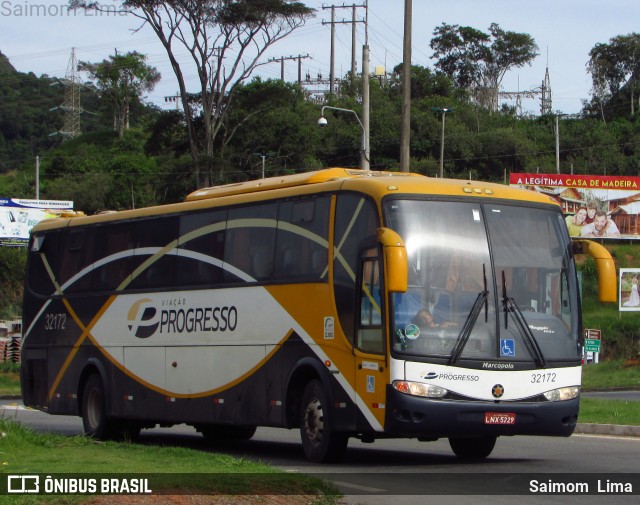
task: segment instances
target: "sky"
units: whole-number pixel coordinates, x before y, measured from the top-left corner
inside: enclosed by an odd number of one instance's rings
[[[518,2],[511,0],[412,0],[412,64],[433,68],[434,62],[429,44],[435,28],[443,23],[470,26],[488,33],[490,24],[495,22],[504,30],[530,34],[538,45],[540,54],[531,65],[509,71],[502,82],[502,91],[527,91],[541,87],[548,67],[554,112],[571,114],[580,112],[583,100],[590,99],[591,80],[586,71],[589,50],[599,43],[608,43],[612,37],[640,30],[640,2],[636,0],[541,0],[535,2]],[[163,108],[176,107],[163,98],[177,94],[177,85],[166,54],[149,27],[141,27],[140,19],[112,12],[100,15],[94,12],[68,12],[66,0],[0,0],[0,50],[18,71],[63,78],[67,71],[72,47],[80,61],[99,62],[111,55],[135,50],[147,55],[149,63],[160,71],[163,80],[148,94],[145,99]],[[354,2],[358,21],[356,54],[360,71],[362,46],[365,42],[365,10],[362,6],[368,2],[367,28],[371,72],[376,67],[385,67],[389,71],[403,60],[404,0],[363,0],[352,2],[302,1],[316,11],[316,16],[271,49],[266,56],[266,60],[302,55],[302,74],[329,76],[330,66],[330,5],[350,8],[336,8],[336,21],[350,20]],[[351,24],[336,24],[335,67],[337,76],[342,76],[351,69]],[[280,78],[281,68],[279,61],[261,67],[256,74],[264,78]],[[285,61],[285,80],[297,81],[297,61]],[[522,102],[524,113],[539,114],[540,97]],[[197,91],[195,72],[189,69],[186,73],[189,90]],[[187,51],[181,50],[178,59],[187,64]],[[113,6],[120,3],[109,0],[102,0],[101,5]],[[515,105],[514,101],[504,100],[507,104]]]

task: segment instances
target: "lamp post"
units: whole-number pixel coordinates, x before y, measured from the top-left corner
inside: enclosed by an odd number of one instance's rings
[[[447,112],[451,112],[452,109],[445,107],[441,108],[437,107],[432,107],[432,110],[442,113],[442,121],[441,144],[440,149],[439,172],[439,177],[443,179],[443,168],[444,150],[445,128],[445,117]]]
[[[370,166],[369,161],[369,154],[368,140],[365,127],[360,118],[354,110],[324,105],[321,110],[321,116],[318,120],[318,124],[321,128],[327,126],[327,121],[324,115],[325,109],[329,109],[344,112],[352,113],[356,118],[361,129],[361,168],[364,170],[369,170]]]
[[[254,152],[252,155],[257,156],[262,158],[262,167],[261,178],[264,179],[265,177],[265,159],[268,157],[273,155],[273,153],[271,152],[265,154],[258,152]]]

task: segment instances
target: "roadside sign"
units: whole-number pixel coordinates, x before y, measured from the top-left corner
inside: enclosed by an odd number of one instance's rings
[[[601,340],[601,330],[595,329],[586,329],[585,332],[585,339],[596,340]]]
[[[587,339],[586,338],[584,347],[585,351],[590,352],[600,352],[600,345],[601,341],[599,340],[591,339]]]

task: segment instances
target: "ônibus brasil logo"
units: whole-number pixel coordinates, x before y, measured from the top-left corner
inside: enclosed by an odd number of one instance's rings
[[[128,312],[127,316],[129,329],[136,338],[147,338],[153,335],[156,331],[159,325],[159,321],[157,315],[157,310],[151,299],[143,298],[133,303]]]

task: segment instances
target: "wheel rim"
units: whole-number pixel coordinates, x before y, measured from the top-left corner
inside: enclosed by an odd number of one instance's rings
[[[317,398],[312,398],[309,402],[305,411],[304,422],[304,427],[307,438],[311,444],[316,446],[320,444],[322,440],[323,430],[324,425],[322,411],[322,405]]]

